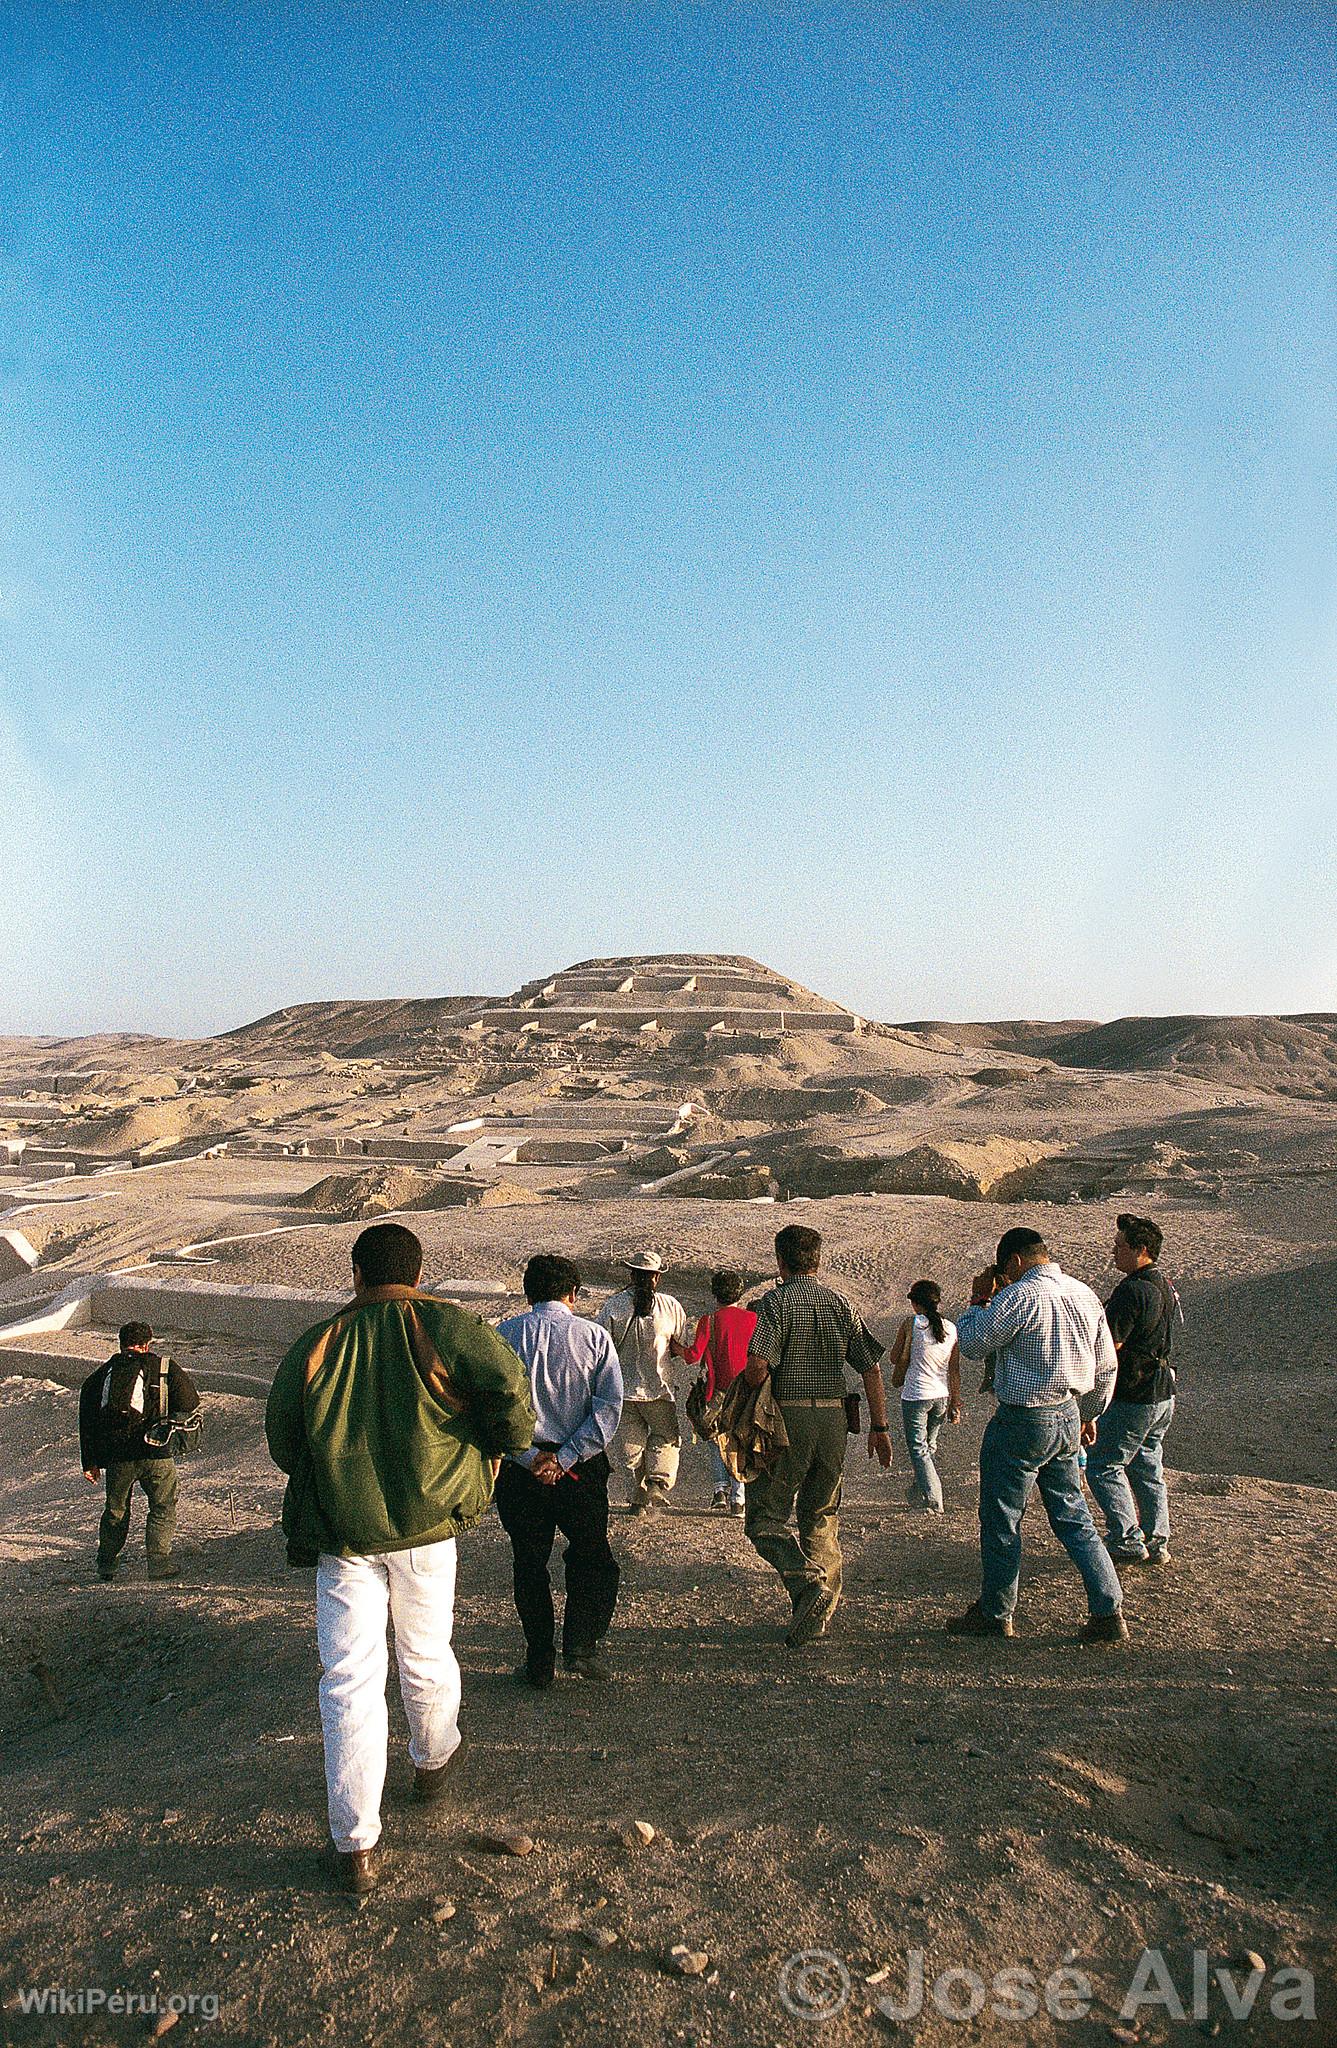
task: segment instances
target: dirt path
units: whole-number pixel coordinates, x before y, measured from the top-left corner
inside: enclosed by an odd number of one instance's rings
[[[24,2017],[18,1988],[57,1985],[218,1997],[219,2023],[184,2016],[172,2037],[279,2045],[373,2040],[387,2048],[473,2044],[895,2042],[933,2044],[1107,2040],[1143,1949],[1161,1949],[1187,2017],[1144,2006],[1140,2040],[1203,2040],[1192,2014],[1192,1950],[1226,1966],[1246,1952],[1316,1973],[1319,2018],[1311,2025],[1270,2016],[1271,1975],[1248,2022],[1232,2023],[1218,1988],[1209,2009],[1228,2040],[1336,2040],[1332,1833],[1337,1497],[1294,1486],[1187,1476],[1175,1489],[1176,1566],[1127,1580],[1134,1644],[1122,1654],[1077,1649],[1081,1587],[1037,1517],[1028,1518],[1021,1634],[1012,1645],[951,1642],[940,1627],[976,1587],[970,1435],[947,1448],[948,1517],[934,1526],[906,1507],[904,1456],[887,1482],[850,1460],[846,1600],[830,1642],[796,1654],[782,1647],[778,1590],[735,1526],[708,1515],[702,1454],[690,1453],[675,1512],[657,1526],[616,1519],[625,1582],[615,1630],[616,1683],[527,1695],[508,1679],[518,1648],[505,1540],[493,1517],[463,1546],[457,1643],[465,1670],[465,1748],[454,1798],[427,1818],[407,1804],[403,1748],[391,1758],[385,1882],[362,1909],[328,1889],[310,1575],[286,1572],[273,1522],[280,1498],[251,1403],[217,1401],[207,1453],[183,1469],[183,1581],[146,1585],[137,1522],[126,1583],[104,1589],[90,1575],[98,1499],[72,1469],[73,1395],[13,1381],[0,1388],[9,1513],[1,1550],[6,1603],[0,1709],[8,1792],[0,1833],[10,1872],[0,2033],[5,2043],[105,2044],[146,2038],[143,2017]],[[1009,1966],[1047,1976],[1073,1952],[1098,2001],[1086,2020],[1000,2017],[991,1980]],[[907,1955],[924,1950],[929,1986],[951,1965],[979,1973],[990,2001],[976,2019],[947,2019],[935,2005],[892,2026],[877,2000],[906,2001]],[[524,1858],[490,1853],[478,1837],[522,1832],[537,1844]],[[681,1978],[666,1963],[677,1942],[710,1958],[702,1977]],[[627,1848],[617,1831],[638,1818],[658,1830],[648,1847]],[[810,1949],[834,1956],[806,1974],[787,1960]],[[941,1994],[972,2003],[968,1977]]]

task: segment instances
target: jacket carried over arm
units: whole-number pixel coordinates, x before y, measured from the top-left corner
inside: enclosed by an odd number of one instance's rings
[[[429,1545],[475,1525],[487,1509],[493,1490],[493,1461],[529,1447],[534,1427],[527,1375],[517,1356],[492,1327],[452,1304],[408,1287],[384,1287],[303,1335],[281,1361],[268,1397],[265,1434],[274,1463],[290,1475],[282,1512],[291,1563],[313,1563],[320,1552],[365,1555]]]

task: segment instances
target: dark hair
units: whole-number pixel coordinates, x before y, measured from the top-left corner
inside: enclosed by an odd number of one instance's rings
[[[1048,1249],[1041,1234],[1030,1227],[1018,1226],[1005,1232],[998,1242],[996,1253],[996,1263],[999,1270],[1005,1269],[1013,1256],[1031,1258],[1037,1255],[1048,1256]]]
[[[777,1259],[791,1274],[805,1275],[816,1271],[819,1267],[822,1245],[821,1233],[806,1226],[790,1225],[780,1231],[773,1242]]]
[[[364,1286],[371,1287],[397,1284],[415,1286],[422,1274],[422,1245],[413,1232],[401,1224],[387,1222],[371,1226],[362,1232],[352,1246],[352,1264],[359,1270]]]
[[[1117,1218],[1117,1228],[1131,1250],[1146,1252],[1153,1263],[1159,1258],[1163,1243],[1163,1232],[1153,1221],[1130,1214],[1120,1214]]]
[[[153,1341],[153,1332],[148,1322],[138,1321],[131,1321],[120,1328],[118,1335],[119,1344],[122,1351],[145,1347]]]
[[[572,1261],[560,1254],[544,1252],[532,1255],[526,1266],[523,1278],[523,1288],[527,1300],[532,1304],[563,1300],[579,1291],[582,1283],[579,1270]]]
[[[939,1309],[941,1294],[937,1284],[926,1278],[915,1282],[908,1291],[908,1298],[915,1307],[923,1313],[929,1323],[934,1341],[941,1342],[945,1335],[945,1325]]]
[[[746,1284],[745,1277],[736,1271],[725,1269],[712,1274],[710,1285],[712,1294],[719,1305],[731,1305],[736,1304],[744,1291]]]

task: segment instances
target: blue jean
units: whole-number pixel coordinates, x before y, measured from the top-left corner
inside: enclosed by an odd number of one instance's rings
[[[1115,1400],[1100,1418],[1096,1442],[1088,1454],[1087,1483],[1105,1518],[1110,1547],[1138,1552],[1146,1547],[1167,1548],[1170,1530],[1167,1493],[1163,1472],[1163,1441],[1175,1411],[1174,1398],[1159,1402],[1141,1403]]]
[[[710,1447],[714,1492],[728,1492],[731,1505],[743,1505],[745,1498],[745,1484],[731,1474],[717,1444],[712,1440]]]
[[[943,1508],[943,1497],[940,1479],[935,1462],[935,1452],[940,1429],[948,1411],[949,1402],[945,1397],[932,1400],[901,1400],[902,1418],[906,1443],[920,1494],[930,1507],[940,1513]]]
[[[1000,1404],[985,1430],[980,1449],[980,1520],[982,1571],[981,1608],[991,1618],[1009,1617],[1015,1609],[1022,1553],[1021,1521],[1031,1490],[1038,1485],[1050,1526],[1083,1577],[1091,1615],[1110,1615],[1122,1606],[1122,1591],[1117,1573],[1096,1529],[1082,1492],[1077,1459],[1080,1442],[1080,1419],[1077,1401],[1071,1398],[1057,1407],[1027,1409]]]

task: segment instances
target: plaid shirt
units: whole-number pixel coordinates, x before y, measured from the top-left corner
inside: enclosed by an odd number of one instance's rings
[[[845,1366],[860,1375],[875,1369],[884,1351],[843,1296],[806,1275],[784,1280],[756,1304],[757,1326],[749,1342],[749,1353],[771,1364],[773,1392],[777,1401],[841,1399],[846,1391]]]
[[[1024,1407],[1054,1405],[1076,1394],[1084,1419],[1095,1419],[1109,1403],[1117,1374],[1117,1354],[1099,1297],[1083,1283],[1063,1273],[1055,1261],[1028,1268],[1017,1281],[999,1291],[989,1303],[963,1311],[957,1326],[958,1342],[965,1357],[994,1359],[994,1392],[999,1403]]]

